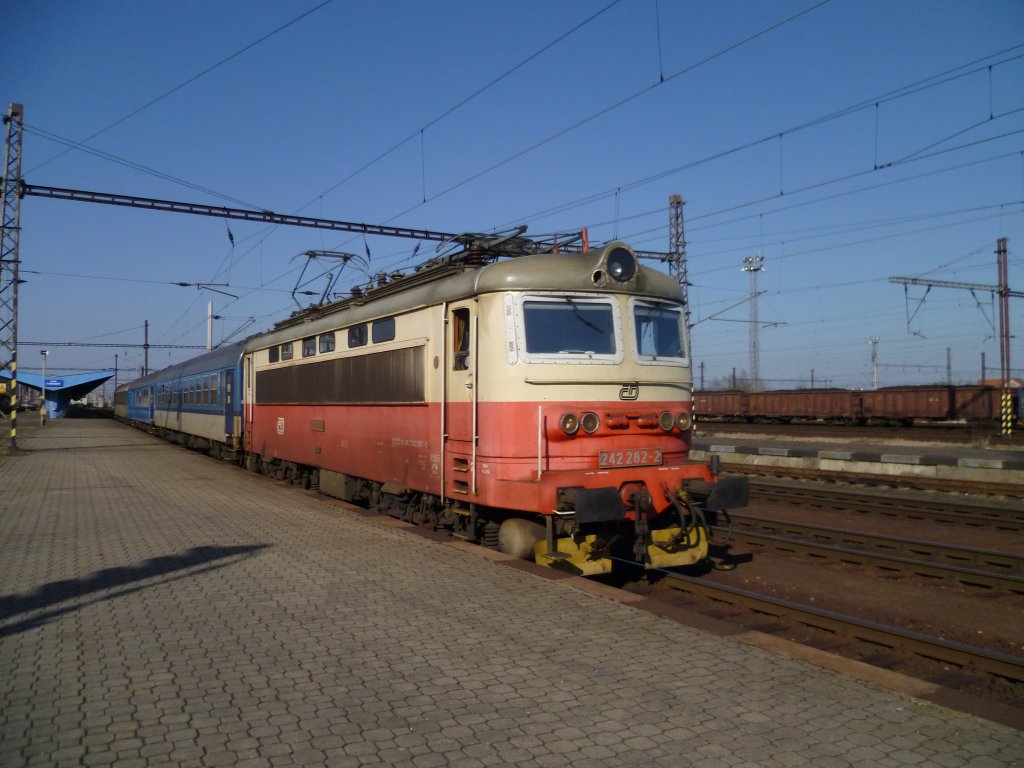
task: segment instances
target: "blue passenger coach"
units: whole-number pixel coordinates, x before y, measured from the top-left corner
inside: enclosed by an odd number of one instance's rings
[[[194,448],[207,450],[215,455],[234,458],[241,445],[242,422],[241,357],[246,343],[238,342],[143,377],[119,387],[115,399],[115,415],[139,426],[145,426],[162,438]]]

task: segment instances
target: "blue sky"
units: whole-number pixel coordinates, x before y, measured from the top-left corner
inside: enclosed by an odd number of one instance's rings
[[[998,312],[990,293],[891,285],[893,275],[993,285],[997,238],[1009,238],[1011,288],[1024,291],[1024,4],[1016,0],[977,2],[847,0],[707,3],[642,0],[551,2],[346,2],[77,2],[7,3],[0,99],[25,105],[23,175],[28,183],[450,231],[485,231],[523,223],[536,235],[589,228],[591,242],[619,238],[648,251],[668,249],[668,196],[685,197],[695,359],[709,387],[749,370],[749,275],[740,271],[743,257],[762,255],[765,269],[758,277],[760,375],[770,388],[823,385],[870,387],[870,337],[878,337],[879,385],[945,381],[948,348],[955,383],[977,381],[984,353],[989,376],[998,375]],[[27,197],[22,204],[21,341],[139,344],[148,319],[151,344],[204,345],[207,301],[214,301],[215,339],[267,328],[297,308],[290,295],[309,249],[364,250],[363,240],[332,233]],[[143,352],[136,348],[50,347],[48,373],[114,367],[138,370]],[[410,267],[415,241],[369,238],[372,271]],[[1013,371],[1024,372],[1024,303],[1011,298]],[[194,354],[184,349],[153,349],[149,365],[154,369]],[[21,370],[38,368],[40,346],[19,348]],[[237,298],[172,283],[214,283]],[[80,142],[106,156],[67,147],[52,138]],[[414,261],[430,256],[434,244],[424,243]],[[114,163],[109,155],[163,174]],[[352,271],[339,285],[363,279]]]

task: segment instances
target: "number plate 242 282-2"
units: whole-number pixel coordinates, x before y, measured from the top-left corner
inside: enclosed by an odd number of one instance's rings
[[[662,453],[661,449],[627,449],[623,450],[599,451],[599,468],[605,468],[648,466],[657,466],[663,463]]]

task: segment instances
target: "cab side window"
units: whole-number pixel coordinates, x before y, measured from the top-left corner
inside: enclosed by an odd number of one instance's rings
[[[469,370],[470,341],[470,313],[468,308],[461,308],[453,311],[453,370]]]

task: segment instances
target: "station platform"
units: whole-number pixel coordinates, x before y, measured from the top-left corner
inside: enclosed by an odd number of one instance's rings
[[[705,462],[712,455],[718,455],[724,463],[834,470],[838,472],[887,475],[909,475],[975,482],[997,482],[1021,485],[1024,491],[1024,450],[1014,448],[982,447],[935,442],[890,441],[886,442],[858,439],[820,439],[773,435],[768,430],[752,427],[748,433],[715,434],[713,423],[701,426],[692,443],[692,457]]]
[[[1024,766],[1024,740],[1018,728],[941,705],[942,692],[931,685],[849,662],[830,670],[826,653],[807,661],[796,646],[751,632],[723,633],[660,614],[647,600],[476,547],[428,535],[170,445],[110,420],[61,420],[35,430],[19,430],[18,449],[0,459],[0,766],[94,766],[463,766],[759,766]]]

